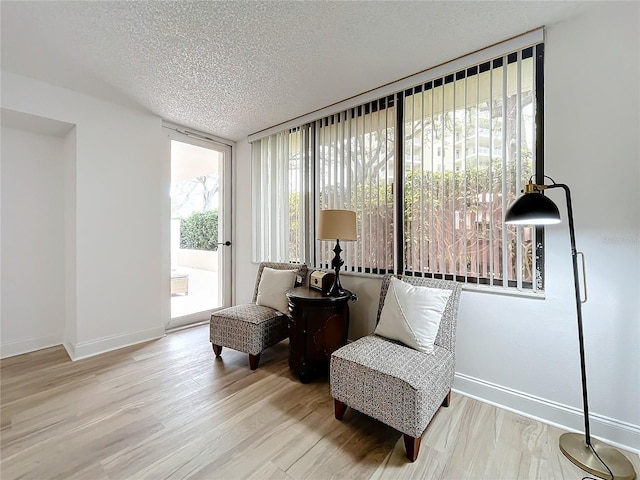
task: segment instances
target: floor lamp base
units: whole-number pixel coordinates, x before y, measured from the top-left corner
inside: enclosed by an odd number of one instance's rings
[[[561,435],[559,442],[560,449],[565,456],[572,462],[583,470],[604,479],[611,480],[612,477],[607,469],[594,454],[586,443],[584,435],[579,433],[566,433]],[[636,474],[630,461],[621,453],[616,449],[592,438],[591,443],[593,448],[610,469],[615,480],[632,480],[636,479]]]

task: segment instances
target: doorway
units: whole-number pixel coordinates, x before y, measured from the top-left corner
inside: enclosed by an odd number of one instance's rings
[[[171,261],[171,317],[167,328],[173,328],[210,319],[211,312],[230,305],[230,264],[231,252],[229,220],[231,198],[229,188],[231,147],[172,133],[170,137],[171,159],[171,218],[170,239]]]

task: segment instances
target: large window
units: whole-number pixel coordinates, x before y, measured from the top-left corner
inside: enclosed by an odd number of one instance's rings
[[[302,261],[318,267],[327,267],[333,255],[331,243],[315,241],[315,219],[319,210],[327,208],[352,209],[358,213],[358,241],[344,244],[345,271],[377,273],[396,272],[411,275],[456,279],[467,283],[532,290],[543,289],[542,232],[531,227],[504,226],[504,212],[531,176],[542,177],[542,142],[543,44],[537,44],[458,69],[384,97],[253,142],[254,202],[255,224],[254,261]]]
[[[253,221],[254,226],[253,245],[253,257],[255,261],[286,261],[310,263],[315,242],[309,231],[309,225],[315,221],[311,208],[312,177],[310,168],[313,163],[313,157],[310,146],[311,125],[306,125],[301,127],[277,133],[252,144]]]
[[[395,144],[396,116],[393,96],[351,109],[316,122],[316,169],[315,188],[317,209],[347,209],[356,211],[358,224],[358,241],[343,244],[346,270],[381,273],[395,270],[394,253],[394,203],[393,184],[395,165]],[[328,267],[333,257],[331,242],[321,242],[314,263]]]

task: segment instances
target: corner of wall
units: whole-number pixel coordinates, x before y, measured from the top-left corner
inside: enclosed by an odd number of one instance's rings
[[[165,330],[163,325],[159,325],[153,328],[100,338],[85,342],[81,342],[73,344],[65,340],[64,346],[73,361],[87,358],[111,351],[162,338],[165,334]]]
[[[70,343],[66,338],[62,343],[62,344],[66,351],[72,361],[75,361],[77,358],[75,351],[75,344]]]

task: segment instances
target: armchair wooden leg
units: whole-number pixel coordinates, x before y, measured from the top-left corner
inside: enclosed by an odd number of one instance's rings
[[[249,354],[249,359],[250,369],[253,370],[257,370],[260,359],[261,354],[260,353],[256,355]]]
[[[219,357],[221,355],[222,347],[223,346],[217,345],[212,343],[212,347],[216,357]]]
[[[442,406],[445,407],[449,407],[451,399],[451,390],[449,390],[442,403]]]
[[[347,407],[347,405],[342,402],[338,400],[334,399],[334,409],[335,417],[336,419],[341,420],[343,417],[346,411]]]
[[[404,441],[406,452],[407,457],[411,462],[415,462],[418,456],[421,441],[421,437],[416,438],[412,437],[407,434],[404,434]]]

